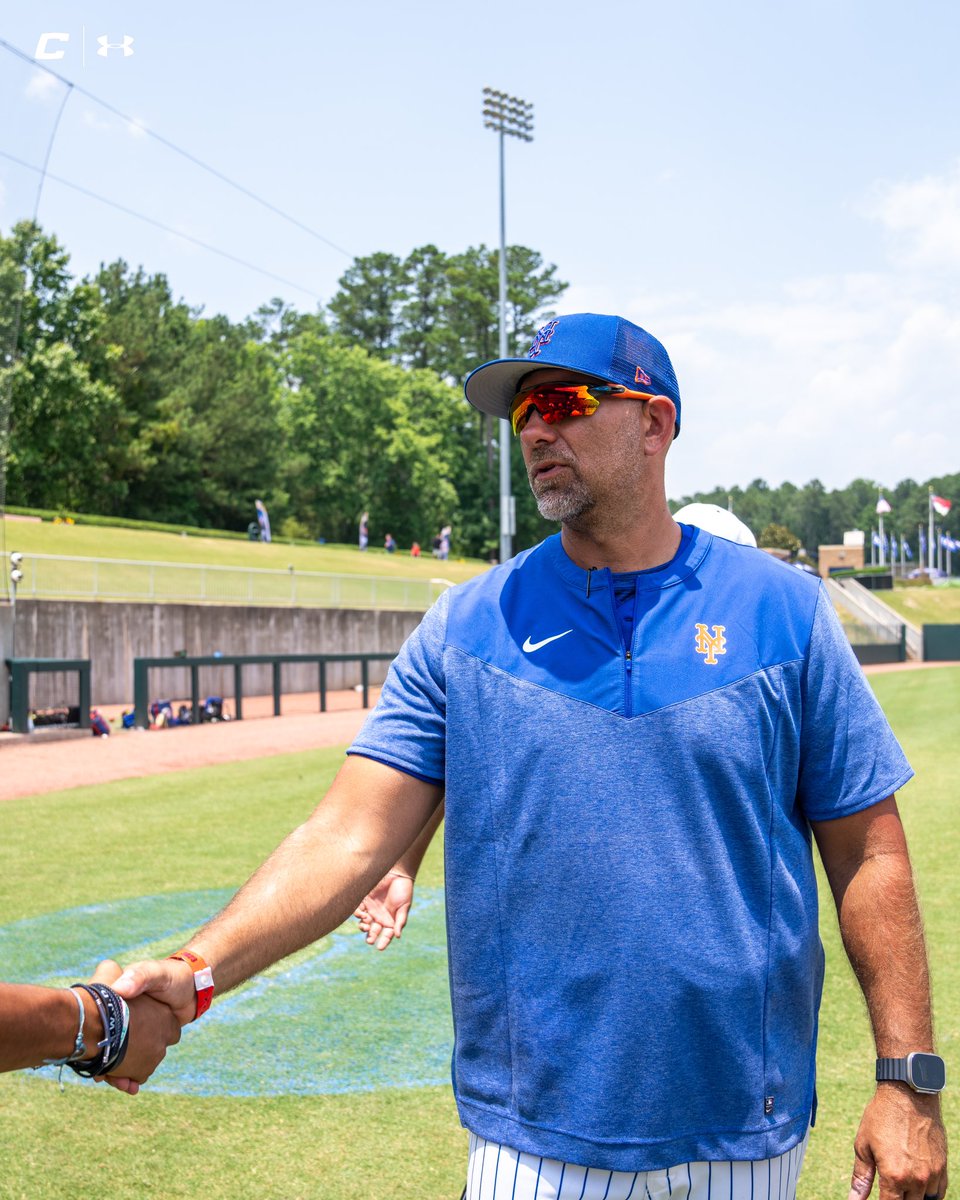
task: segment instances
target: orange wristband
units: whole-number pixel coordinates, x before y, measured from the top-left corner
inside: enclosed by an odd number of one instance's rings
[[[210,1007],[214,993],[214,984],[212,970],[201,956],[187,950],[183,950],[167,957],[171,959],[183,961],[193,968],[197,1002],[196,1011],[193,1019],[195,1020],[205,1013]]]

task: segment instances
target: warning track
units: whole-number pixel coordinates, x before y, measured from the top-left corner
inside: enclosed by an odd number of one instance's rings
[[[347,744],[352,740],[367,714],[356,691],[328,692],[328,712],[320,714],[317,694],[284,695],[282,717],[272,717],[272,697],[244,697],[244,720],[146,731],[121,730],[115,722],[110,737],[85,736],[46,742],[40,733],[23,740],[0,735],[0,799],[12,799],[56,790],[146,776],[205,766]],[[118,717],[120,709],[101,707],[100,711],[109,719]],[[371,703],[379,693],[371,688]]]

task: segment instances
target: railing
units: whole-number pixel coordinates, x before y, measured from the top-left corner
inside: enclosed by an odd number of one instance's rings
[[[242,667],[252,665],[272,665],[273,716],[281,716],[282,664],[315,664],[318,668],[319,706],[321,713],[327,710],[326,666],[330,663],[361,662],[362,708],[369,708],[369,662],[392,662],[396,653],[372,653],[246,655],[234,656],[229,655],[154,657],[134,658],[134,723],[142,729],[149,726],[149,674],[151,670],[185,668],[191,671],[191,723],[200,723],[199,667],[234,667],[234,698],[236,719],[242,719],[243,696]]]
[[[917,661],[923,660],[923,641],[921,631],[879,598],[877,594],[851,578],[832,578],[826,581],[828,590],[835,603],[840,603],[861,624],[872,633],[869,640],[876,643],[904,641],[906,659]]]
[[[343,608],[380,608],[425,611],[450,582],[441,578],[417,579],[286,570],[36,554],[25,555],[21,567],[24,575],[17,588],[18,599],[76,599],[179,603],[201,603]]]

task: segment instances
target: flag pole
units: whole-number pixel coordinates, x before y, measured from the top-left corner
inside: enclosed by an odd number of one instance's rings
[[[934,554],[935,554],[934,541],[934,512],[932,498],[932,487],[928,487],[928,515],[929,527],[928,550],[928,567],[931,577],[935,565]]]

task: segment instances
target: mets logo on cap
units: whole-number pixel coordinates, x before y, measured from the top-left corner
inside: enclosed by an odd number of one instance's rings
[[[539,329],[535,336],[527,353],[528,358],[536,358],[550,342],[559,323],[558,319],[547,323]]]

